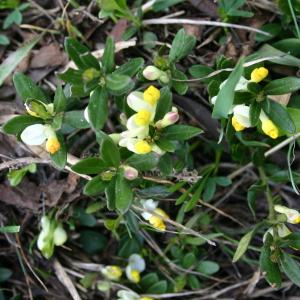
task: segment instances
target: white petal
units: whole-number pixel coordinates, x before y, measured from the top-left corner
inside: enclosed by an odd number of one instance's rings
[[[87,106],[84,111],[84,117],[89,124],[90,122],[88,111],[88,106]]]
[[[141,110],[145,110],[152,111],[153,107],[151,107],[151,105],[143,100],[143,94],[142,92],[134,91],[128,95],[127,100],[128,106],[137,112]]]
[[[245,127],[247,127],[247,128],[251,126],[250,117],[250,107],[243,104],[242,105],[238,105],[234,106],[233,111],[233,113],[239,123]]]
[[[21,138],[24,143],[28,145],[40,145],[44,143],[47,137],[46,133],[45,126],[41,124],[33,124],[35,125],[31,125],[25,128],[21,134]]]
[[[129,258],[129,266],[130,266],[132,270],[136,270],[140,272],[142,272],[144,271],[146,266],[145,264],[145,260],[138,254],[131,254]]]
[[[217,96],[213,96],[210,100],[211,104],[214,105],[215,105],[217,98]]]
[[[140,126],[136,124],[134,119],[135,119],[136,114],[135,114],[128,119],[127,126],[129,132],[128,135],[130,137],[136,137],[142,139],[143,139],[148,136],[149,132],[149,126]]]
[[[153,199],[149,199],[147,200],[143,200],[141,201],[144,209],[148,210],[149,211],[153,211],[157,208],[158,204],[158,201],[154,201]]]

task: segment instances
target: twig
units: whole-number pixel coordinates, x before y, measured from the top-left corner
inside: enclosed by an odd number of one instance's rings
[[[12,168],[19,167],[33,163],[44,164],[51,164],[51,160],[47,159],[37,158],[29,157],[25,157],[23,158],[19,158],[4,162],[0,164],[0,171],[8,168],[8,169]]]
[[[222,27],[236,28],[238,29],[250,31],[262,34],[267,36],[271,36],[271,34],[261,30],[251,27],[248,26],[229,23],[215,21],[201,20],[181,19],[166,19],[162,17],[163,18],[153,19],[149,19],[142,21],[143,25],[159,25],[178,24],[199,25],[217,26]]]

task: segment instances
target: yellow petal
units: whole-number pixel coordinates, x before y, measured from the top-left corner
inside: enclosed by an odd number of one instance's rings
[[[140,126],[143,126],[149,124],[151,117],[151,112],[150,112],[146,110],[142,110],[138,112],[135,116],[135,123]]]
[[[140,280],[140,273],[136,270],[131,270],[130,275],[130,280],[134,282],[134,283],[138,283]]]
[[[149,218],[149,223],[156,229],[161,231],[165,231],[166,230],[166,226],[164,222],[160,217],[153,215]]]
[[[275,124],[269,119],[262,121],[262,129],[265,134],[269,136],[273,139],[274,139],[278,138],[279,134],[279,131]]]
[[[160,90],[155,87],[151,85],[145,90],[143,94],[144,98],[145,101],[153,106],[156,105],[156,104],[160,97]]]
[[[135,149],[138,154],[146,154],[150,152],[151,152],[152,148],[150,144],[148,142],[141,140],[143,141],[138,141],[135,145]]]
[[[237,120],[235,116],[233,116],[232,119],[232,125],[236,131],[241,131],[245,129],[246,127],[239,123]]]
[[[261,68],[257,68],[252,71],[251,76],[251,81],[255,82],[257,83],[261,81],[267,77],[269,72],[268,69],[267,69],[263,67],[259,67]]]
[[[57,138],[55,137],[52,137],[48,138],[48,139],[46,143],[46,151],[50,153],[50,154],[54,154],[59,150],[61,146]]]

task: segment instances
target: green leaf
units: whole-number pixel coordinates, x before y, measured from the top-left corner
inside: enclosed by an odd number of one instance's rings
[[[36,124],[43,124],[43,120],[39,118],[34,117],[29,115],[21,115],[23,116],[18,116],[11,119],[6,123],[2,126],[2,130],[7,134],[18,135],[20,135],[25,128],[31,125]]]
[[[176,69],[175,68],[172,72],[172,86],[178,94],[183,95],[187,92],[188,88],[188,86],[187,82],[183,82],[188,80],[187,76],[182,72]],[[178,80],[180,81],[175,81]]]
[[[20,0],[4,0],[6,1],[1,0],[0,3],[0,9],[14,9],[18,7],[20,3]]]
[[[300,268],[298,262],[291,257],[288,253],[282,252],[279,261],[280,265],[282,269],[287,276],[293,283],[299,287],[300,287]]]
[[[166,9],[177,4],[184,2],[186,0],[156,0],[153,5],[152,8],[154,12],[158,12]]]
[[[103,56],[102,59],[102,65],[105,73],[110,73],[114,70],[115,66],[114,57],[115,47],[113,38],[111,36],[107,38]]]
[[[7,177],[9,181],[11,186],[16,186],[21,182],[23,178],[27,173],[28,172],[35,173],[36,171],[36,164],[32,164],[28,165],[19,169],[14,170],[10,170],[8,174],[7,173]]]
[[[58,86],[55,93],[54,98],[54,110],[56,113],[63,112],[66,110],[67,103],[67,99],[61,86]]]
[[[122,94],[134,87],[134,83],[132,80],[130,76],[119,74],[114,72],[106,77],[106,87],[110,90],[116,93],[118,94],[116,95]]]
[[[104,181],[101,179],[101,175],[98,175],[90,180],[85,186],[83,192],[84,195],[91,196],[95,196],[103,192],[108,185],[110,183],[106,181]]]
[[[250,105],[250,121],[252,126],[256,126],[258,123],[261,110],[261,106],[259,102],[255,101]]]
[[[300,109],[287,107],[287,111],[294,123],[296,128],[296,132],[300,132]]]
[[[163,87],[160,91],[160,98],[159,100],[156,108],[155,119],[154,121],[157,121],[163,118],[165,114],[171,110],[172,106],[172,94],[169,88],[170,87]]]
[[[2,85],[4,81],[14,70],[24,58],[28,55],[31,50],[41,38],[41,36],[38,36],[27,42],[21,47],[17,50],[9,55],[2,63],[0,66],[0,86]]]
[[[109,138],[110,139],[107,139],[103,140],[101,148],[101,155],[103,160],[108,166],[112,166],[117,167],[120,165],[120,153],[117,145]]]
[[[65,48],[68,55],[71,60],[76,64],[79,69],[83,69],[94,68],[99,69],[99,63],[97,59],[92,55],[90,53],[89,49],[81,43],[74,39],[67,37],[65,41]]]
[[[273,80],[265,86],[264,91],[266,95],[280,95],[294,92],[300,89],[300,78],[296,77],[284,77],[286,78],[282,78],[274,80]]]
[[[192,76],[193,77],[199,79],[205,77],[215,71],[214,70],[214,69],[210,67],[203,65],[193,65],[193,66],[189,68],[189,72]],[[212,79],[213,78],[209,78],[207,79],[206,79],[201,80],[205,83],[209,83]]]
[[[215,177],[211,177],[206,181],[206,185],[203,194],[203,200],[206,201],[210,201],[213,197],[215,193],[216,189],[216,182]]]
[[[91,94],[90,100],[88,106],[88,111],[89,119],[90,123],[94,129],[94,130],[98,130],[102,129],[107,119],[108,115],[108,103],[107,94],[106,90],[101,87],[97,87]]]
[[[16,9],[10,13],[4,20],[3,25],[3,29],[5,29],[5,30],[12,26],[13,24],[20,25],[22,21],[22,16],[21,12],[17,9]]]
[[[105,194],[107,202],[107,208],[110,210],[115,210],[116,208],[116,203],[115,205],[116,199],[116,176],[112,178],[112,179],[109,183],[105,190]]]
[[[254,218],[255,216],[256,200],[259,193],[265,190],[265,185],[260,182],[257,183],[252,185],[251,185],[249,189],[248,188],[247,196],[247,200],[249,208]]]
[[[160,139],[156,141],[156,145],[161,149],[168,152],[175,152],[176,148],[177,148],[177,144],[176,141],[169,140],[161,138]]]
[[[0,227],[0,233],[18,233],[20,230],[20,226],[2,226],[4,227]]]
[[[62,170],[65,166],[67,162],[67,151],[63,136],[61,134],[57,134],[57,137],[59,141],[61,146],[59,150],[54,154],[50,154],[51,159],[54,166],[60,170]]]
[[[280,104],[276,102],[271,100],[268,100],[263,102],[263,107],[264,111],[273,122],[283,131],[291,134],[295,133],[296,129],[295,125],[292,119],[289,115],[286,109]]]
[[[235,253],[232,262],[233,260],[233,263],[237,262],[244,254],[248,248],[249,245],[253,235],[254,231],[254,229],[244,235],[239,242],[238,246]]]
[[[213,118],[228,118],[228,114],[229,112],[232,108],[235,92],[235,87],[243,73],[243,67],[244,59],[242,58],[237,64],[233,71],[232,71],[223,87],[220,90],[217,96],[216,102],[213,109],[213,113],[212,114]]]
[[[272,46],[284,52],[294,56],[297,57],[299,57],[300,53],[300,40],[297,38],[290,38],[286,39],[281,39],[278,41],[272,44]]]
[[[158,167],[161,172],[164,176],[170,175],[172,173],[173,167],[173,160],[171,155],[167,153],[162,156],[161,156],[159,160]]]
[[[195,265],[197,260],[195,254],[193,253],[188,253],[186,254],[185,254],[182,260],[182,264],[183,268],[187,269],[190,268]]]
[[[197,267],[197,271],[201,273],[203,273],[207,275],[211,275],[219,271],[220,268],[218,264],[215,262],[207,260],[203,261],[200,261]]]
[[[144,59],[142,58],[132,58],[127,62],[119,67],[114,71],[114,74],[125,75],[132,77],[140,70],[141,70],[144,64]]]
[[[0,282],[4,282],[8,280],[12,275],[13,274],[12,270],[8,269],[9,268],[0,267]]]
[[[191,126],[185,125],[174,125],[166,127],[162,131],[162,137],[166,139],[173,140],[187,140],[193,137],[198,135],[203,132],[202,129]]]
[[[143,289],[147,289],[148,288],[154,284],[159,281],[159,278],[157,274],[153,272],[151,273],[149,273],[142,277],[142,278],[139,284],[141,285]]]
[[[99,232],[91,230],[84,230],[80,232],[80,242],[85,252],[91,255],[98,254],[99,254],[103,251],[107,244],[107,238]]]
[[[107,164],[105,164],[103,160],[99,158],[93,157],[89,157],[79,161],[79,162],[72,166],[72,170],[80,174],[98,174],[103,171],[107,169]]]
[[[172,62],[177,62],[181,59],[187,56],[193,49],[196,43],[196,38],[193,36],[186,34],[185,30],[182,27],[177,33],[172,43],[171,49],[169,55],[169,60]]]
[[[120,213],[124,214],[129,208],[132,202],[133,198],[133,193],[128,181],[124,178],[124,176],[123,172],[120,168],[116,176],[115,195],[116,195],[115,202],[116,208]]]
[[[156,167],[158,163],[159,159],[159,156],[155,153],[149,153],[147,154],[142,155],[136,154],[134,154],[131,156],[126,160],[126,164],[127,164],[135,168],[139,171],[147,171],[152,169]]]
[[[166,280],[163,280],[159,281],[155,283],[145,291],[147,292],[145,293],[150,294],[161,294],[166,292],[167,290],[167,282]]]
[[[8,37],[3,34],[0,34],[0,45],[5,46],[9,45],[10,43],[10,39],[9,41]]]
[[[84,117],[84,111],[82,110],[78,110],[76,111],[71,111],[65,112],[63,122],[71,126],[78,129],[82,129],[89,128],[90,126],[86,119]]]
[[[15,87],[18,95],[19,95],[23,102],[25,102],[30,99],[37,100],[42,101],[40,102],[48,103],[49,101],[48,97],[41,88],[36,85],[32,79],[25,75],[21,73],[16,73],[13,78],[14,84]]]
[[[268,44],[265,44],[257,51],[253,54],[249,56],[248,56],[246,61],[252,61],[257,59],[261,59],[271,57],[277,57],[279,58],[269,59],[267,60],[269,61],[276,64],[299,67],[300,65],[300,60],[296,57],[289,54],[287,53],[290,51],[284,52],[279,50]]]
[[[265,277],[269,284],[273,286],[279,288],[281,285],[281,273],[278,264],[272,261],[272,255],[271,248],[272,238],[270,234],[267,234],[267,237],[265,242],[261,250],[259,262],[260,262],[260,268],[263,273],[266,273]]]

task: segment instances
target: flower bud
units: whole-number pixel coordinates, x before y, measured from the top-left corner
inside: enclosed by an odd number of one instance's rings
[[[123,272],[119,266],[114,266],[114,265],[112,266],[107,266],[101,270],[102,274],[108,279],[117,281],[118,280],[121,278]]]
[[[101,180],[106,181],[110,181],[113,177],[115,174],[115,173],[109,170],[107,171],[102,172],[100,176],[101,178]]]
[[[137,178],[138,176],[138,170],[130,166],[125,165],[127,166],[123,166],[124,170],[124,177],[129,180],[133,180]]]
[[[120,117],[120,121],[121,125],[126,126],[128,120],[125,113],[121,113],[119,117]]]
[[[251,73],[251,81],[258,83],[267,77],[269,72],[268,69],[264,68],[265,67],[261,67],[259,68],[255,68]]]
[[[60,246],[64,244],[66,242],[67,238],[67,234],[62,225],[58,225],[54,231],[53,235],[53,239],[54,243],[56,246]]]
[[[143,71],[143,75],[146,79],[151,80],[156,80],[160,78],[161,74],[161,70],[154,66],[147,66]]]
[[[172,111],[167,113],[163,118],[163,119],[156,122],[155,126],[158,128],[163,128],[171,125],[177,122],[179,118],[179,116],[178,111],[176,107],[172,107]]]
[[[82,79],[87,82],[91,81],[96,78],[100,76],[100,72],[97,70],[93,68],[88,68],[90,69],[85,70],[82,75]]]
[[[27,113],[35,117],[39,117],[43,119],[48,119],[52,116],[53,110],[53,105],[47,105],[40,101],[30,99],[25,102],[25,106]]]
[[[84,117],[87,122],[90,123],[89,115],[88,110],[88,105],[84,110]]]

